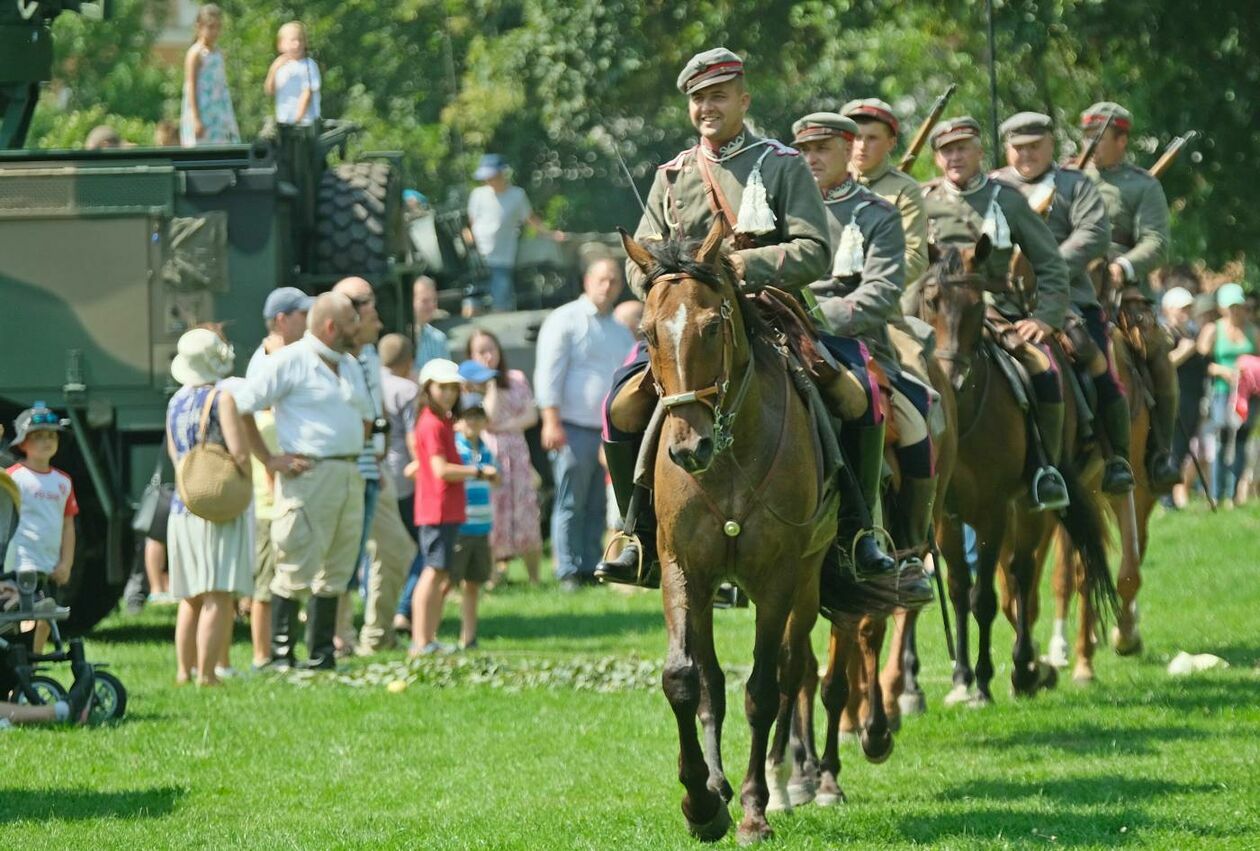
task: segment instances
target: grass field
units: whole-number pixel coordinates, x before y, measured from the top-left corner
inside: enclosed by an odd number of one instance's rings
[[[213,691],[173,687],[172,608],[110,619],[89,640],[89,657],[110,662],[132,692],[126,722],[104,729],[25,729],[0,735],[7,770],[0,777],[0,848],[142,848],[157,847],[692,848],[678,806],[675,729],[658,681],[664,637],[656,594],[623,595],[600,589],[566,596],[547,586],[537,591],[513,588],[490,596],[483,609],[482,655],[421,669],[405,692],[390,693],[403,654],[386,655],[383,666],[355,660],[340,676],[298,681],[256,676]],[[925,616],[921,635],[929,713],[905,725],[889,763],[872,767],[847,745],[842,780],[850,802],[840,809],[805,808],[771,817],[779,848],[1066,847],[1260,848],[1260,510],[1250,508],[1214,518],[1198,511],[1156,516],[1142,597],[1146,657],[1134,660],[1099,652],[1098,683],[1087,690],[1068,684],[1029,703],[1008,698],[1010,630],[1003,621],[996,631],[996,705],[984,711],[941,708],[950,672],[937,611]],[[720,657],[734,672],[724,749],[729,774],[737,789],[748,751],[741,696],[751,639],[749,611],[717,612]],[[1174,680],[1163,669],[1181,649],[1216,653],[1232,663],[1228,669]],[[248,649],[239,632],[233,661],[247,669]],[[1037,630],[1044,647],[1048,619]],[[452,616],[443,631],[453,641]]]

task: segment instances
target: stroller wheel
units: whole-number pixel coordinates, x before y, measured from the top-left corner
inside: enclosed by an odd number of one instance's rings
[[[30,700],[27,695],[20,686],[14,689],[14,699],[18,704],[27,705],[34,703],[38,705],[50,705],[67,698],[67,691],[58,681],[50,677],[41,675],[35,675],[30,678],[30,685],[38,699],[34,701]]]
[[[97,669],[95,674],[94,699],[88,721],[91,725],[120,720],[125,713],[127,698],[126,689],[118,678],[108,672]]]

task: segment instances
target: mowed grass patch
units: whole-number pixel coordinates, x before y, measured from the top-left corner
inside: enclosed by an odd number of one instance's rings
[[[484,605],[480,655],[406,671],[401,651],[345,665],[339,678],[250,677],[215,691],[173,687],[172,608],[108,620],[89,640],[89,657],[110,662],[132,692],[127,721],[105,729],[23,729],[0,736],[9,769],[0,780],[0,847],[161,847],[692,848],[678,806],[676,729],[657,679],[665,641],[657,594],[594,590],[568,595],[547,584],[539,589],[514,587],[489,595]],[[1260,846],[1260,708],[1258,608],[1260,601],[1259,511],[1248,509],[1215,516],[1198,511],[1156,516],[1141,598],[1146,654],[1125,660],[1099,649],[1096,684],[1088,689],[1065,684],[1029,702],[1009,698],[1011,630],[1000,618],[995,633],[995,707],[981,711],[940,707],[951,676],[937,609],[924,616],[920,634],[929,713],[906,722],[889,763],[871,767],[851,745],[842,750],[845,807],[772,815],[777,844],[785,848],[892,847],[1246,848]],[[750,662],[753,617],[748,610],[716,613],[719,651],[728,673],[729,708],[724,743],[727,773],[737,789],[748,760],[741,687]],[[1182,650],[1223,655],[1232,667],[1176,680],[1163,669]],[[1052,607],[1046,583],[1038,635],[1045,646]],[[237,642],[233,661],[248,668],[248,645]],[[394,694],[386,686],[401,675],[414,681]],[[451,608],[443,632],[452,639],[457,625]]]

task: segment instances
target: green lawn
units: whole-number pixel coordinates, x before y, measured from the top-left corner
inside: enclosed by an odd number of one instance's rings
[[[173,687],[172,609],[110,619],[89,639],[89,657],[110,662],[132,692],[126,722],[106,729],[23,729],[0,736],[8,769],[0,779],[0,848],[297,847],[692,848],[678,806],[675,726],[657,681],[664,640],[656,594],[624,596],[601,588],[569,596],[548,587],[491,594],[483,609],[483,656],[421,669],[401,694],[385,689],[401,668],[397,652],[381,667],[353,661],[340,676],[296,682],[259,676],[213,691]],[[1094,847],[1260,848],[1260,651],[1259,510],[1251,508],[1215,518],[1198,511],[1156,517],[1142,598],[1146,657],[1128,661],[1100,651],[1097,684],[1087,690],[1068,684],[1029,703],[1008,698],[1010,630],[1003,621],[996,631],[996,705],[988,710],[942,709],[950,668],[935,611],[925,617],[921,635],[929,714],[909,721],[888,764],[872,767],[846,746],[842,781],[851,803],[831,810],[808,807],[771,817],[780,847]],[[747,757],[740,694],[752,636],[749,611],[717,612],[722,662],[734,669],[725,745],[727,768],[737,788]],[[1233,667],[1181,679],[1169,678],[1163,667],[1181,649],[1221,654]],[[241,631],[233,661],[248,668],[248,649]],[[1037,630],[1045,646],[1049,613]],[[444,634],[454,640],[453,609]]]

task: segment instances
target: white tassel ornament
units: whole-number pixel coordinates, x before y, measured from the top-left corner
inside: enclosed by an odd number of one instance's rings
[[[757,161],[750,175],[742,197],[735,229],[739,234],[762,235],[773,232],[776,227],[776,217],[769,205],[766,191],[761,175],[761,165],[771,150],[767,149]]]
[[[982,233],[989,237],[994,249],[1003,250],[1012,248],[1011,234],[1009,224],[997,200],[1000,187],[995,185],[982,227]]]

